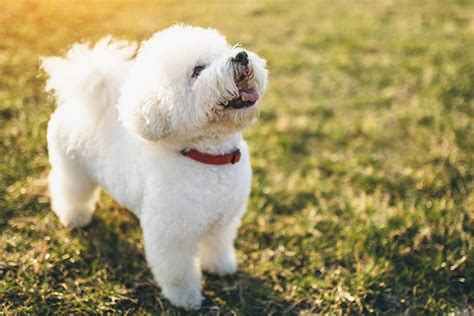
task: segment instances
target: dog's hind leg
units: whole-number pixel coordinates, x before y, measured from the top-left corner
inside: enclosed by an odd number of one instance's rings
[[[220,275],[234,274],[237,270],[237,262],[233,243],[237,233],[238,228],[240,224],[240,219],[235,218],[231,223],[225,226],[218,226],[206,234],[199,244],[199,255],[201,268],[206,271]]]
[[[50,150],[50,157],[52,168],[49,177],[49,188],[52,208],[59,218],[62,224],[68,227],[83,227],[90,223],[99,194],[99,190],[97,186],[74,161],[56,152]]]

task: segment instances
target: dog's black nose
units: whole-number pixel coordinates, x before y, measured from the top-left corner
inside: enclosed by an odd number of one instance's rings
[[[238,63],[241,63],[242,65],[247,66],[249,62],[248,58],[248,54],[244,51],[241,51],[235,56],[234,61]]]

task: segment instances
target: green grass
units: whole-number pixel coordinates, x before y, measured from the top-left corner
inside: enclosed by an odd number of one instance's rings
[[[270,71],[270,84],[260,121],[245,133],[251,147],[254,176],[252,197],[237,242],[240,269],[238,275],[221,279],[205,274],[205,302],[201,313],[225,314],[398,313],[441,313],[474,311],[474,197],[473,193],[474,115],[474,3],[470,1],[277,1],[234,3],[166,2],[60,1],[24,2],[11,0],[0,3],[0,314],[91,313],[182,313],[163,299],[146,265],[138,220],[104,194],[91,226],[82,230],[65,230],[50,209],[45,180],[48,170],[45,129],[55,101],[43,92],[45,77],[38,70],[39,56],[63,53],[72,43],[82,40],[92,41],[110,33],[118,37],[139,40],[172,23],[179,22],[216,27],[233,43],[240,42],[267,58]]]

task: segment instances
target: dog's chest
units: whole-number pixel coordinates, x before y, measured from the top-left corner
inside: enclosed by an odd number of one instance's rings
[[[237,216],[241,215],[245,210],[245,206],[250,193],[251,178],[250,162],[246,159],[235,165],[217,166],[199,165],[193,161],[173,170],[167,168],[164,177],[170,179],[172,183],[168,182],[162,186],[162,190],[156,193],[157,203],[164,213],[178,217],[184,226],[193,225],[197,231],[206,232],[211,226],[228,224]]]
[[[190,200],[193,200],[203,206],[202,212],[209,214],[217,215],[222,219],[229,217],[233,217],[245,204],[250,192],[250,173],[244,165],[239,166],[225,166],[227,167],[218,166],[204,169],[197,173],[193,181],[191,181],[187,187]]]

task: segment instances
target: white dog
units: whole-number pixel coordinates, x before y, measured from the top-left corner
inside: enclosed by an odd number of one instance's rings
[[[255,122],[259,114],[258,101],[265,91],[267,79],[265,61],[252,52],[228,44],[216,30],[177,25],[157,33],[149,40],[143,42],[135,58],[136,45],[107,38],[102,40],[92,48],[82,44],[75,44],[64,58],[55,57],[43,59],[43,67],[49,75],[47,89],[55,92],[59,106],[51,118],[48,128],[48,149],[52,168],[49,179],[52,207],[64,225],[72,227],[82,227],[90,222],[98,197],[99,185],[139,218],[143,231],[147,261],[164,294],[173,304],[189,309],[199,308],[202,301],[200,278],[201,269],[222,275],[236,272],[237,265],[233,244],[251,190],[251,172],[248,149],[240,131]]]

